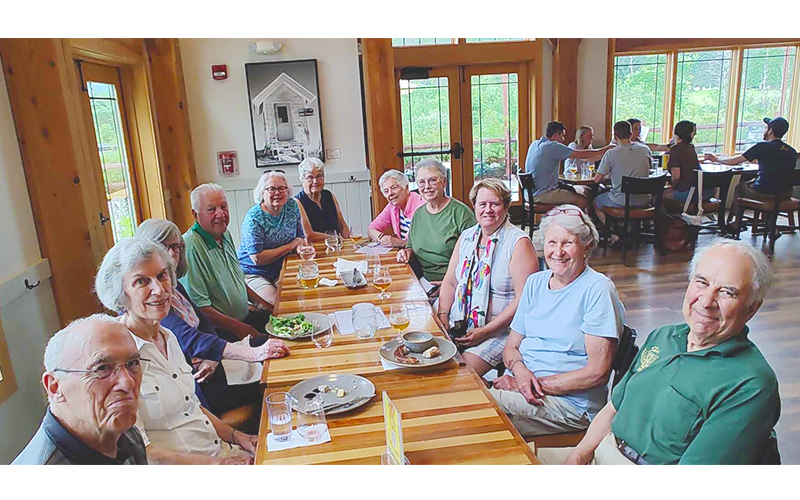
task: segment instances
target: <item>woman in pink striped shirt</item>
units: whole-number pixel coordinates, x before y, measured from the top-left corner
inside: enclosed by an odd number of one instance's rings
[[[417,193],[409,192],[409,183],[405,175],[399,170],[390,169],[383,174],[378,182],[382,193],[389,203],[368,227],[368,233],[371,238],[380,242],[383,247],[405,247],[413,214],[421,206],[425,204],[425,200]],[[387,234],[390,229],[393,234]]]

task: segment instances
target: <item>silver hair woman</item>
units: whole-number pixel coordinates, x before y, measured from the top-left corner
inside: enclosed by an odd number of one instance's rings
[[[418,193],[410,193],[408,179],[404,173],[398,170],[390,169],[380,176],[379,185],[382,193],[389,203],[370,225],[367,232],[371,238],[380,242],[383,247],[404,247],[406,243],[414,212],[426,202]]]
[[[541,224],[544,254],[549,269],[529,277],[522,292],[503,355],[505,365],[513,374],[496,379],[491,392],[523,436],[555,433],[586,428],[592,418],[607,401],[607,383],[617,339],[622,332],[626,314],[611,279],[587,266],[588,256],[597,245],[598,232],[588,216],[575,205],[562,205],[547,213]]]
[[[100,266],[95,282],[97,296],[106,308],[121,314],[119,321],[130,330],[140,354],[151,361],[142,381],[137,425],[148,447],[148,458],[152,463],[213,464],[253,462],[246,452],[254,453],[257,436],[244,435],[222,422],[208,410],[202,407],[195,393],[195,381],[192,375],[192,367],[187,364],[175,335],[160,323],[170,312],[172,290],[175,279],[175,262],[165,249],[150,240],[142,238],[130,238],[119,242],[108,251]],[[223,440],[236,446],[223,445]]]
[[[475,218],[471,209],[463,203],[446,195],[447,181],[447,170],[440,160],[429,158],[418,162],[415,171],[415,179],[421,195],[426,204],[415,212],[408,239],[407,248],[398,251],[396,258],[400,262],[412,262],[412,256],[419,262],[424,278],[433,283],[441,283],[447,270],[450,258],[459,236],[467,228],[476,224]]]
[[[274,339],[254,348],[247,342],[233,341],[236,336],[223,331],[224,340],[205,315],[191,300],[181,282],[174,282],[170,299],[171,309],[160,324],[174,333],[187,359],[194,360],[195,376],[212,413],[219,414],[258,399],[258,382],[253,383],[245,378],[250,370],[238,363],[228,362],[221,368],[220,363],[223,359],[254,363],[282,355],[289,350],[282,341]],[[185,245],[178,227],[170,221],[156,218],[144,221],[136,230],[135,237],[151,240],[166,249],[176,264],[177,277],[181,278],[186,273]]]
[[[295,197],[300,204],[302,215],[308,220],[311,230],[307,235],[310,241],[324,241],[328,232],[337,232],[345,238],[350,238],[350,230],[345,221],[336,197],[328,190],[324,189],[325,183],[324,163],[318,158],[311,157],[302,161],[298,166],[298,172],[303,188]]]

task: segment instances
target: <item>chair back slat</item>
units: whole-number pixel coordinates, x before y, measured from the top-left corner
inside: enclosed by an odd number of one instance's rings
[[[615,386],[628,371],[639,350],[635,343],[637,336],[636,331],[627,325],[623,325],[623,332],[618,342],[616,351],[612,361],[613,381],[612,387]]]
[[[655,195],[662,191],[663,191],[667,177],[666,175],[662,175],[655,177],[633,177],[623,176],[621,184],[621,192],[627,194],[646,194]]]

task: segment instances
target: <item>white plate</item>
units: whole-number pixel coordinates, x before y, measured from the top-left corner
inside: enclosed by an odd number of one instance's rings
[[[402,344],[402,340],[395,338],[385,343],[379,350],[379,354],[382,359],[392,365],[404,368],[425,368],[442,364],[450,360],[456,355],[457,351],[456,345],[444,338],[434,336],[434,339],[440,351],[440,355],[434,358],[424,358],[421,353],[416,353],[410,352],[406,357],[414,358],[419,360],[420,364],[409,364],[400,362],[395,355],[396,349]]]
[[[317,328],[310,333],[303,334],[292,336],[275,334],[271,321],[267,322],[265,329],[267,333],[281,339],[293,340],[305,338],[309,338],[314,334],[323,332],[331,328],[334,325],[327,315],[318,313],[301,313],[305,315],[305,319],[317,323]],[[292,315],[282,315],[277,317],[286,318],[290,318],[298,315],[294,314]]]
[[[288,391],[298,401],[306,400],[305,395],[316,392],[322,398],[323,406],[341,403],[346,404],[326,412],[327,416],[352,410],[368,403],[375,394],[375,385],[370,381],[362,376],[347,374],[331,374],[313,377],[297,384]],[[339,398],[334,392],[322,393],[315,391],[321,384],[333,388],[346,390],[345,397]],[[347,405],[347,403],[358,398],[361,400],[352,405]]]

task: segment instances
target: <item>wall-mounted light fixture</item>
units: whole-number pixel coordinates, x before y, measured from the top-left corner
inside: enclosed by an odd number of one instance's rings
[[[254,53],[263,54],[273,54],[278,52],[282,49],[283,45],[280,41],[272,40],[260,40],[249,43],[249,51]]]

